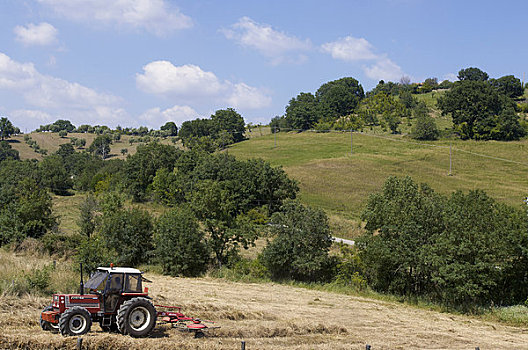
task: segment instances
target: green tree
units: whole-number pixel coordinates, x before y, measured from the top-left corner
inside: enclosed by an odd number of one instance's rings
[[[95,155],[101,156],[102,159],[106,159],[106,158],[110,152],[110,146],[112,143],[112,138],[108,135],[98,135],[94,140],[88,149],[88,153],[89,152]]]
[[[524,92],[521,81],[517,78],[512,75],[508,75],[497,79],[489,79],[489,83],[499,91],[499,93],[503,94],[511,98],[516,98],[522,96]]]
[[[96,213],[98,209],[98,203],[96,199],[92,194],[88,194],[79,205],[80,213],[78,224],[81,234],[89,238],[95,231],[97,222],[97,217]]]
[[[288,278],[303,281],[327,281],[333,278],[332,271],[335,265],[335,261],[328,254],[332,241],[327,216],[322,210],[310,208],[294,201],[290,201],[284,205],[281,211],[274,214],[271,219],[271,233],[274,238],[264,249],[260,257],[262,262],[276,279]]]
[[[54,193],[58,195],[63,195],[67,194],[69,189],[73,188],[73,183],[68,172],[65,167],[63,159],[58,155],[51,155],[44,158],[40,163],[40,168],[42,176],[42,184],[50,189]]]
[[[131,209],[119,210],[112,212],[107,212],[103,217],[100,231],[103,239],[106,244],[107,249],[115,251],[117,258],[116,263],[126,266],[137,266],[140,264],[148,262],[149,256],[153,248],[152,239],[152,235],[153,225],[151,216],[148,212],[138,209]]]
[[[521,223],[521,216],[519,212],[497,202],[481,191],[477,190],[468,193],[456,192],[449,198],[446,207],[444,232],[439,235],[433,250],[432,266],[434,270],[432,281],[437,287],[438,298],[445,304],[465,309],[473,309],[477,306],[488,305],[492,302],[499,304],[505,304],[525,301],[526,295],[519,290],[527,290],[526,271],[518,271],[526,266],[526,251],[527,246],[526,231],[527,227]],[[514,277],[525,279],[517,282]]]
[[[355,79],[350,77],[347,77],[328,82],[322,85],[317,91],[315,95],[317,101],[325,106],[328,111],[335,117],[345,116],[351,114],[355,109],[359,103],[364,97],[364,91],[360,83]]]
[[[0,141],[0,162],[7,159],[18,160],[19,160],[19,152],[11,147],[9,143],[6,141]]]
[[[464,69],[463,69],[458,72],[458,79],[461,81],[487,81],[489,77],[487,73],[483,71],[478,68],[472,67]]]
[[[426,185],[418,185],[409,177],[400,178],[396,177],[389,177],[385,183],[381,192],[370,196],[365,210],[361,216],[366,223],[365,229],[369,232],[357,244],[362,247],[361,258],[364,264],[370,285],[376,290],[406,295],[426,294],[432,288],[429,282],[432,272],[430,266],[431,251],[437,236],[443,232],[443,198],[435,194],[433,190]]]
[[[455,83],[453,87],[438,99],[438,105],[444,115],[451,113],[456,131],[460,134],[462,139],[484,138],[489,137],[489,127],[487,134],[484,126],[492,121],[493,117],[499,114],[506,102],[502,99],[496,89],[486,82],[482,81],[465,80]]]
[[[203,233],[200,230],[198,221],[192,211],[187,207],[179,207],[165,212],[157,221],[155,227],[154,240],[156,249],[155,252],[156,259],[161,265],[163,269],[163,273],[173,276],[198,276],[206,271],[209,258],[209,253]]]
[[[6,139],[4,138],[9,138],[14,132],[14,128],[11,122],[6,117],[2,117],[1,119],[0,117],[0,138],[2,141]]]
[[[65,131],[69,133],[69,132],[73,132],[75,129],[75,127],[69,120],[65,120],[59,119],[52,124],[53,127],[54,125],[53,131],[56,132]]]
[[[226,264],[231,260],[238,255],[239,248],[242,247],[246,249],[253,244],[257,237],[255,231],[254,226],[248,218],[243,215],[238,214],[236,208],[237,206],[232,192],[224,188],[225,184],[210,180],[204,180],[195,185],[195,189],[191,196],[191,206],[196,216],[200,219],[204,226],[209,237],[209,245],[215,256],[216,262],[219,266]]]
[[[228,108],[224,110],[217,110],[215,114],[211,115],[211,119],[215,126],[217,136],[219,136],[220,132],[224,131],[232,136],[233,143],[239,142],[245,139],[245,123],[243,117],[232,108]]]
[[[431,117],[429,113],[429,109],[424,102],[420,102],[415,108],[413,112],[416,122],[413,128],[412,133],[412,137],[419,140],[437,140],[439,136],[439,131],[436,124],[435,120]]]
[[[306,130],[312,128],[322,116],[322,110],[314,95],[310,93],[305,93],[301,92],[297,97],[291,99],[286,109],[286,113],[285,117],[288,124],[294,129]]]
[[[178,129],[175,123],[171,121],[169,121],[164,124],[164,125],[160,127],[160,130],[167,131],[169,132],[168,136],[176,136],[178,132]]]
[[[59,133],[59,135],[61,138],[65,138],[68,134],[69,133],[65,130],[60,130]]]
[[[183,152],[175,147],[170,145],[164,145],[157,143],[150,143],[152,144],[138,146],[135,154],[128,156],[127,160],[124,166],[124,183],[128,191],[133,197],[134,201],[142,201],[146,199],[151,190],[151,185],[158,170],[164,168],[170,171],[173,170],[176,162]]]

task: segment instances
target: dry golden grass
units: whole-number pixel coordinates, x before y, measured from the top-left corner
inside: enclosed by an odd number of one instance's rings
[[[238,349],[243,339],[249,349],[364,349],[367,343],[376,349],[472,349],[478,346],[483,349],[526,349],[528,338],[526,330],[471,318],[423,310],[395,303],[274,284],[245,284],[207,278],[193,279],[172,278],[151,274],[146,274],[154,282],[147,285],[156,303],[182,306],[186,314],[216,321],[222,328],[211,330],[205,339],[193,339],[192,334],[180,332],[165,325],[158,325],[151,337],[144,339],[134,339],[124,335],[103,333],[96,324],[91,332],[83,337],[85,346],[90,349]],[[49,298],[27,296],[20,298],[9,297],[0,298],[0,348],[58,349],[75,347],[76,339],[48,333],[40,330],[38,323],[40,309],[49,303]]]
[[[78,151],[81,151],[88,148],[97,136],[96,134],[82,133],[68,133],[67,137],[61,138],[58,133],[44,132],[33,132],[29,134],[34,141],[43,149],[48,150],[48,155],[56,152],[61,144],[70,143],[71,138],[82,138],[86,140],[86,146]],[[122,135],[121,139],[112,143],[110,149],[108,159],[125,159],[129,155],[135,154],[139,143],[130,144],[130,138],[138,139],[138,137],[126,135]],[[35,152],[24,140],[24,135],[15,135],[8,140],[13,148],[18,150],[21,159],[36,159],[40,160],[44,157],[40,154]],[[158,139],[158,142],[169,145],[174,145],[177,147],[184,148],[179,140],[175,145],[170,137],[165,139]],[[127,153],[123,155],[121,152],[122,149],[127,149]]]

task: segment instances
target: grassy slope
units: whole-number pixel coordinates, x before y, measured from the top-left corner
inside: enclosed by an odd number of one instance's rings
[[[97,135],[93,134],[77,133],[69,133],[65,138],[61,138],[58,133],[40,132],[34,132],[29,134],[37,143],[41,148],[48,150],[48,155],[58,150],[60,144],[69,143],[71,138],[82,138],[86,139],[86,148],[88,148]],[[137,140],[138,137],[122,135],[121,140],[112,142],[109,159],[125,159],[128,154],[134,154],[139,143],[130,144],[129,142],[130,138],[134,138]],[[24,141],[24,135],[18,135],[10,138],[9,141],[12,147],[19,151],[21,159],[42,159],[41,155],[33,151]],[[160,139],[160,143],[174,145],[169,138],[165,139]],[[128,153],[124,155],[121,154],[121,149],[127,149]],[[180,142],[175,145],[180,145]]]
[[[300,182],[301,191],[300,197],[304,202],[327,210],[330,214],[350,219],[357,219],[364,207],[370,193],[378,191],[387,177],[391,175],[410,175],[418,182],[427,182],[438,192],[446,194],[456,190],[484,189],[492,196],[499,200],[512,205],[521,205],[523,199],[528,193],[528,183],[526,177],[528,166],[528,140],[508,142],[440,141],[428,143],[437,147],[420,145],[400,136],[383,136],[384,138],[361,134],[353,134],[353,154],[350,154],[350,133],[318,133],[306,132],[304,133],[282,133],[251,139],[235,145],[229,149],[229,153],[242,158],[260,157],[276,165],[282,165],[289,174]],[[500,158],[510,159],[524,164],[517,164],[481,157],[463,151],[478,153]],[[453,146],[452,159],[452,176],[448,176],[449,170],[449,145]]]

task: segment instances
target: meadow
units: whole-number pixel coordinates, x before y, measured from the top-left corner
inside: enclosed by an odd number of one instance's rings
[[[528,193],[528,139],[513,142],[444,140],[432,142],[417,142],[405,136],[372,133],[331,132],[327,133],[305,132],[289,132],[266,135],[241,142],[230,147],[228,152],[236,157],[247,158],[260,157],[276,166],[282,166],[290,176],[298,181],[301,189],[300,198],[303,202],[324,209],[337,223],[357,222],[370,194],[379,191],[387,177],[410,175],[417,183],[428,183],[436,192],[448,194],[458,190],[465,191],[481,189],[500,201],[515,206],[521,206]],[[357,230],[342,233],[343,238],[354,234]]]

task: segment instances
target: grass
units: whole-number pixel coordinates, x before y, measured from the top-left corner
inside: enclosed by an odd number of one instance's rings
[[[57,133],[45,132],[33,132],[29,134],[34,141],[43,149],[48,150],[48,155],[56,152],[61,144],[70,143],[70,138],[82,138],[86,139],[86,147],[76,150],[81,151],[86,150],[97,136],[96,134],[84,133],[69,133],[66,137],[62,138]],[[136,142],[132,144],[129,142],[131,138],[139,139],[136,136],[122,135],[120,140],[114,141],[111,145],[108,159],[125,159],[128,155],[136,154],[137,146],[141,144]],[[43,156],[37,153],[26,144],[24,140],[24,135],[15,135],[8,140],[13,148],[18,150],[21,159],[36,159],[41,160]],[[156,139],[163,144],[176,145],[178,147],[182,147],[180,140],[174,144],[170,138],[162,139]],[[127,149],[127,154],[122,154],[121,149]],[[155,139],[151,137],[151,140]]]
[[[439,193],[448,194],[456,190],[466,191],[476,189],[484,189],[493,197],[505,203],[515,206],[520,206],[528,191],[526,176],[528,168],[528,140],[512,142],[485,142],[450,140],[432,142],[422,145],[400,135],[387,135],[380,137],[371,135],[355,133],[352,138],[352,155],[350,133],[321,133],[305,132],[303,133],[281,133],[261,137],[242,142],[229,148],[229,153],[241,158],[261,157],[276,166],[283,166],[287,173],[299,182],[301,190],[299,195],[302,201],[314,206],[325,209],[329,215],[345,220],[357,221],[370,193],[379,191],[387,177],[393,175],[399,176],[408,175],[420,183],[424,182],[430,184]],[[452,168],[449,176],[450,153],[448,146],[452,146]],[[519,163],[507,162],[492,158],[500,158],[512,160]],[[490,156],[483,157],[476,154]]]

